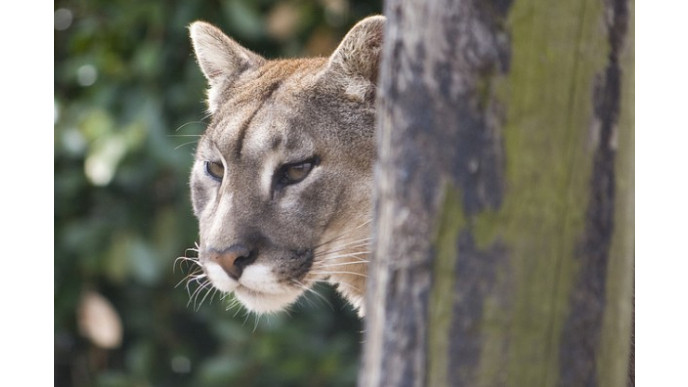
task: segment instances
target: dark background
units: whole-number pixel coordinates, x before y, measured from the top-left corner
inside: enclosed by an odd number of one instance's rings
[[[197,286],[184,280],[193,268],[174,259],[195,253],[187,251],[197,239],[197,223],[192,214],[187,183],[196,140],[207,122],[204,100],[206,84],[192,54],[186,26],[198,18],[213,23],[247,47],[268,58],[329,55],[351,26],[365,16],[381,12],[381,1],[326,0],[130,1],[55,1],[54,70],[55,131],[54,136],[54,330],[55,386],[354,386],[360,358],[361,324],[353,311],[325,284],[316,289],[325,299],[311,293],[287,312],[259,318],[232,304],[231,299],[202,289],[192,298]],[[100,343],[91,330],[98,329],[114,338],[108,343]],[[102,305],[116,313],[94,313],[104,320],[94,321],[90,314]]]

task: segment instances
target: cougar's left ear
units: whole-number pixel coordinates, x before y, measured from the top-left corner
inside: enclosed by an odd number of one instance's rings
[[[328,69],[341,75],[352,78],[362,78],[374,84],[377,82],[378,71],[381,54],[385,16],[378,15],[365,18],[356,24],[347,34],[329,59]]]
[[[245,48],[227,36],[220,30],[212,25],[201,21],[196,21],[189,26],[190,36],[197,61],[210,86],[208,94],[208,104],[211,114],[216,109],[219,103],[219,95],[224,84],[250,68],[259,66],[264,63],[265,59]]]

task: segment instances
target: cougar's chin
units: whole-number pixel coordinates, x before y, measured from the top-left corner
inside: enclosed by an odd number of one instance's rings
[[[240,285],[234,292],[236,298],[249,310],[256,313],[268,313],[281,311],[296,301],[302,292],[301,290],[287,289],[281,293],[266,293],[259,291]]]
[[[303,292],[302,289],[283,284],[272,272],[271,268],[259,264],[250,266],[246,268],[238,281],[233,279],[223,270],[221,266],[213,262],[208,262],[205,266],[206,272],[213,286],[219,290],[228,293],[233,292],[236,299],[249,310],[256,313],[268,313],[280,311],[296,301]]]

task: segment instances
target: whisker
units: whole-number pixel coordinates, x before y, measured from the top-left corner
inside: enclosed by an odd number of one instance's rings
[[[204,290],[209,284],[209,282],[201,282],[203,283],[198,282],[198,279],[194,278],[196,279],[192,280],[200,284],[199,285],[194,291],[191,295],[189,300],[187,303],[187,307],[191,305],[192,301],[195,309],[196,305],[198,294]]]
[[[330,250],[322,250],[315,253],[314,256],[315,258],[336,253],[344,251],[349,251],[358,249],[363,248],[367,248],[364,250],[356,253],[369,253],[370,251],[368,248],[369,245],[365,243],[358,244],[349,246],[342,246],[336,249]]]
[[[243,326],[245,326],[246,322],[247,322],[249,317],[250,317],[250,313],[248,310],[246,313],[246,316],[242,325]]]
[[[344,240],[349,237],[349,235],[343,234],[341,234],[318,244],[313,248],[316,248],[321,247],[325,245]],[[365,238],[361,238],[348,241],[344,246],[362,242],[368,242],[372,240],[371,236]]]
[[[212,286],[210,282],[205,282],[201,288],[200,286],[197,292],[195,292],[194,301],[194,308],[197,312],[199,310],[201,305],[202,305],[202,301],[199,303],[198,299],[205,291],[206,297],[212,288]],[[205,295],[204,298],[202,299],[205,299]]]
[[[345,254],[333,254],[329,256],[328,255],[321,257],[316,257],[318,258],[317,262],[324,262],[337,260],[341,258],[347,258],[351,257],[356,258],[356,261],[367,261],[367,259],[363,257],[361,257],[361,255],[365,255],[366,256],[370,254],[370,252],[366,251],[362,252]]]
[[[224,310],[228,311],[232,309],[236,309],[233,315],[233,318],[237,318],[235,317],[244,309],[240,302],[238,300],[233,293],[229,292],[231,293],[223,293],[222,298],[223,299],[227,298],[227,300],[228,306]]]
[[[361,255],[367,255],[372,252],[364,244],[356,246],[331,250],[325,250],[319,251],[314,254],[314,258],[318,259],[321,258],[325,258],[329,256],[344,255],[348,254]]]
[[[351,289],[359,293],[364,293],[360,288],[354,285],[348,284],[349,283],[345,284],[341,284],[338,286],[345,288]]]
[[[191,296],[190,301],[193,300],[194,307],[197,311],[200,306],[198,303],[198,298],[205,290],[206,294],[213,288],[211,282],[204,276],[202,277],[198,277],[192,280],[198,284],[198,287],[196,288]]]
[[[324,241],[315,247],[319,247],[326,244],[343,239],[349,236],[349,235],[344,234],[340,234],[328,240]],[[368,225],[372,222],[372,219],[370,219],[357,226],[350,230],[350,232],[356,231],[357,230]],[[367,238],[370,239],[372,238]]]
[[[189,280],[188,281],[187,287],[188,289],[188,285],[192,282],[197,282],[201,279],[206,277],[207,276],[203,271],[201,268],[196,268],[193,272],[188,274],[185,278]]]
[[[366,264],[370,262],[367,259],[354,256],[349,257],[345,256],[337,256],[335,257],[331,257],[319,260],[313,262],[313,267],[328,267],[327,265],[343,265],[352,264],[350,265],[359,264]]]
[[[200,276],[204,276],[206,275],[202,274],[202,270],[197,268],[194,272],[188,274],[178,282],[175,286],[175,288],[179,286],[182,283],[186,281],[188,286],[188,282],[189,282]],[[187,285],[187,289],[188,291],[188,287]]]
[[[190,284],[193,282],[197,282],[206,276],[205,273],[203,273],[201,269],[196,269],[194,272],[190,273],[183,278],[180,282],[181,283],[182,281],[186,281],[186,285],[187,293],[189,290]]]
[[[186,126],[193,124],[198,124],[205,125],[205,122],[201,121],[190,121],[183,124],[176,129],[175,130],[176,133]],[[209,117],[204,117],[204,119],[208,118]]]
[[[217,288],[213,288],[213,289],[211,297],[209,301],[209,305],[211,305],[213,301],[215,295],[217,294],[218,290]]]
[[[205,295],[201,300],[200,304],[199,304],[198,308],[200,308],[207,297],[212,293],[213,293],[213,289],[217,289],[213,287],[207,291]],[[211,298],[212,300],[212,297]]]
[[[202,266],[197,258],[181,256],[176,258],[173,264],[173,273],[178,263],[181,269],[181,267],[182,263],[186,262],[190,262],[201,267],[203,267]]]
[[[367,260],[360,260],[362,261],[348,262],[339,263],[331,264],[326,264],[324,265],[318,264],[319,262],[313,264],[313,267],[322,268],[334,267],[350,265],[362,264],[369,263],[369,261]]]
[[[174,148],[174,150],[178,150],[183,147],[191,144],[195,144],[199,142],[197,141],[190,141],[192,142],[187,142],[179,145]]]
[[[307,286],[301,282],[297,280],[295,280],[291,281],[302,289],[306,291],[307,292],[303,295],[313,294],[321,299],[333,310],[334,310],[334,308],[330,301],[327,298],[311,287]],[[304,296],[304,299],[308,300],[308,298]],[[314,304],[311,305],[315,306]]]
[[[262,315],[260,314],[254,314],[255,321],[253,331],[254,334],[256,331]]]
[[[367,275],[365,274],[347,271],[316,271],[314,270],[310,273],[323,275],[342,274],[346,274],[358,276],[365,278],[367,278]]]
[[[191,291],[190,286],[194,283],[195,283],[199,286],[204,285],[207,280],[205,275],[204,273],[202,274],[196,274],[190,277],[187,282],[186,287],[187,292],[191,297]]]
[[[233,298],[229,309],[228,310],[232,308],[236,308],[236,312],[234,313],[233,318],[235,318],[242,309],[240,305],[238,300],[234,299]]]
[[[309,297],[310,295],[310,293],[306,291],[303,294],[302,298],[298,301],[301,302],[302,299],[304,303],[305,302],[310,306],[314,308],[316,307],[316,305],[314,301]]]

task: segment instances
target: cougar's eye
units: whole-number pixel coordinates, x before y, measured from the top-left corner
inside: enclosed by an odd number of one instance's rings
[[[222,181],[224,174],[224,168],[223,163],[217,162],[205,161],[205,168],[208,175],[212,178],[217,181]]]
[[[315,158],[311,158],[304,161],[283,165],[278,171],[277,176],[277,184],[282,186],[294,184],[299,182],[306,178],[315,165],[317,165],[318,160]]]

